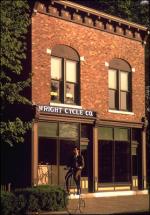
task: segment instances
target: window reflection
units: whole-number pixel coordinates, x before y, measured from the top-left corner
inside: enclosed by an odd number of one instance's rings
[[[60,123],[60,128],[59,133],[60,137],[76,138],[78,138],[78,137],[79,133],[78,135],[79,129],[78,124],[72,123]]]

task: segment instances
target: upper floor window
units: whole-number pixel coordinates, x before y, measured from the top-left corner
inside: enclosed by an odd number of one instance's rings
[[[109,109],[119,110],[126,111],[131,111],[132,104],[131,97],[131,69],[129,65],[126,61],[119,59],[114,59],[110,62],[109,67],[108,79],[109,87]]]
[[[52,49],[51,66],[51,101],[56,102],[70,104],[78,104],[79,106],[80,101],[80,97],[79,82],[80,78],[79,77],[79,56],[77,52],[73,49],[67,46],[63,45],[57,45]]]

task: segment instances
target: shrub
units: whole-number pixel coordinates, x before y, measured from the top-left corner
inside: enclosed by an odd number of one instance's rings
[[[16,210],[17,200],[14,194],[10,192],[2,191],[1,192],[1,214],[6,215],[14,215],[18,214],[15,212],[17,212]]]
[[[38,210],[45,211],[56,211],[64,209],[66,205],[67,200],[67,196],[65,190],[58,186],[51,186],[45,185],[43,186],[38,186],[33,188],[29,188],[19,189],[15,190],[15,194],[17,198],[18,202],[18,208],[17,208],[20,213],[23,214],[27,211],[40,211]]]

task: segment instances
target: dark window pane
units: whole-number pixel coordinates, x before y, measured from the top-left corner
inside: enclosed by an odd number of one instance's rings
[[[59,135],[60,137],[73,138],[78,138],[79,132],[78,134],[79,130],[79,125],[74,123],[60,123],[59,131]]]
[[[111,141],[99,141],[98,144],[98,168],[99,166],[98,171],[98,182],[102,183],[105,182],[112,182],[113,180],[113,176],[112,159],[113,153],[112,155],[113,149],[113,142]]]
[[[56,184],[58,183],[57,158],[56,150],[57,146],[57,140],[46,138],[39,138],[39,143],[38,156],[39,160],[38,171],[38,184]]]
[[[81,124],[81,137],[84,138],[89,138],[90,136],[90,132],[91,130],[89,125],[85,124]]]
[[[73,151],[73,147],[76,145],[79,146],[78,141],[68,140],[60,140],[60,165],[67,165],[71,156],[72,156]]]
[[[141,138],[141,129],[133,128],[132,129],[132,140],[140,142]]]
[[[85,145],[81,145],[81,153],[84,158],[85,165],[82,171],[82,177],[88,177],[88,160],[87,147],[89,146]]]
[[[116,91],[114,90],[109,90],[109,108],[112,109],[116,109]]]
[[[116,142],[115,140],[115,175],[114,179],[115,177],[115,182],[129,182],[130,180],[130,156],[131,158],[130,151],[130,144],[127,142],[121,142],[123,141]]]
[[[105,140],[113,140],[113,128],[99,127],[98,130],[98,139]]]
[[[137,155],[133,155],[132,158],[132,174],[133,176],[137,176],[138,174],[138,156]]]
[[[60,99],[60,83],[61,82],[57,81],[52,80],[51,83],[51,100],[54,101],[59,101]]]
[[[128,96],[127,98],[128,94],[127,92],[123,92],[123,90],[120,94],[120,109],[123,110],[127,110],[128,109],[127,106]]]
[[[56,147],[57,145],[56,140],[47,138],[39,138],[39,163],[44,164],[48,163],[48,164],[52,165],[56,165]]]
[[[38,127],[39,125],[38,130],[38,136],[41,137],[56,137],[57,135],[57,125],[58,127],[57,123],[51,123],[43,122],[39,122]]]

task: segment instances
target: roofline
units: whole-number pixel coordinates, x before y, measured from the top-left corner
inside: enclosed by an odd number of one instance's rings
[[[97,10],[89,8],[90,7],[83,6],[79,4],[72,2],[71,2],[67,0],[52,0],[53,2],[58,3],[62,5],[66,5],[66,6],[75,8],[81,10],[85,12],[94,14],[95,15],[99,16],[103,18],[110,19],[117,22],[122,23],[126,25],[133,26],[131,27],[137,28],[141,30],[146,31],[148,30],[148,28],[142,25],[134,23],[134,22],[127,21],[121,18],[111,15],[107,14],[108,13],[101,12]]]

